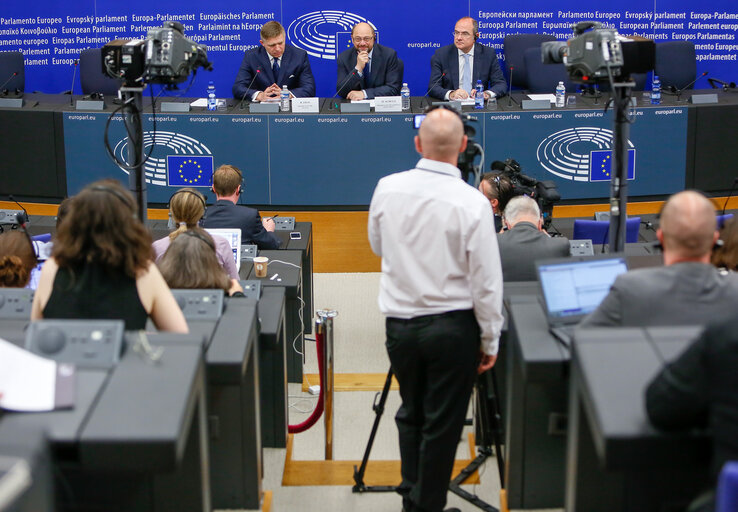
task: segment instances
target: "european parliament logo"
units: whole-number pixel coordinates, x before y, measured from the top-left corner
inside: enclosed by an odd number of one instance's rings
[[[606,150],[602,151],[590,151],[590,169],[589,182],[610,181],[612,176],[612,150]],[[627,180],[635,180],[635,163],[636,149],[629,149],[627,153],[628,157],[627,168]]]
[[[336,60],[338,54],[351,46],[350,37],[351,30],[357,23],[364,22],[370,24],[376,31],[376,26],[366,18],[353,13],[342,11],[326,10],[324,11],[316,11],[304,14],[291,22],[287,29],[287,38],[292,45],[304,50],[311,56],[327,60]]]
[[[167,155],[167,186],[210,186],[212,183],[212,178],[214,166],[212,156],[186,155]]]

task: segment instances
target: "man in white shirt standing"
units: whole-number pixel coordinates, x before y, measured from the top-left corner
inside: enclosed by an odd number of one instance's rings
[[[491,205],[481,193],[461,180],[456,159],[467,143],[461,119],[454,111],[442,108],[429,111],[415,138],[415,148],[423,157],[414,169],[390,175],[379,181],[371,202],[368,228],[371,247],[383,259],[378,306],[386,318],[386,344],[393,372],[399,381],[402,405],[396,415],[402,463],[402,482],[397,491],[403,496],[403,511],[441,512],[445,506],[447,489],[476,373],[490,369],[495,363],[502,320],[502,276]]]

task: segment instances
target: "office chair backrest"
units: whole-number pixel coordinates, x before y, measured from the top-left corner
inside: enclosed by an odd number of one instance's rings
[[[531,93],[554,93],[559,81],[563,81],[565,85],[567,92],[576,92],[576,85],[568,79],[568,74],[563,64],[543,64],[541,58],[541,52],[540,48],[527,48],[524,53],[524,57],[527,88]]]
[[[524,57],[525,50],[532,48],[539,48],[543,42],[556,40],[554,36],[543,34],[514,34],[505,36],[503,45],[505,60],[505,71],[508,81],[510,76],[510,67],[514,67],[512,79],[512,87],[520,89],[528,89],[527,75]]]
[[[119,82],[103,74],[102,65],[101,48],[89,48],[81,52],[80,57],[80,81],[83,94],[88,95],[94,93],[100,93],[106,96],[117,96],[117,92],[120,86]]]
[[[25,85],[24,58],[22,53],[18,51],[10,51],[8,52],[0,52],[0,86],[9,79],[8,83],[2,86],[1,95],[5,89],[12,93],[17,90],[24,93]],[[13,73],[18,74],[12,78]]]
[[[609,221],[602,221],[579,219],[574,220],[573,239],[578,240],[587,239],[591,239],[594,244],[604,244],[609,243]],[[634,243],[638,242],[639,229],[640,225],[640,217],[633,217],[626,220],[626,243]]]
[[[716,496],[716,512],[735,512],[738,508],[738,461],[730,461],[725,463],[720,473]]]
[[[655,59],[655,68],[654,73],[659,76],[661,83],[662,90],[668,89],[671,86],[680,89],[686,86],[696,78],[696,57],[694,44],[688,41],[668,41],[656,44]]]
[[[726,221],[727,221],[732,218],[733,218],[733,214],[725,214],[723,215],[718,215],[717,218],[717,225],[718,229],[722,229]]]

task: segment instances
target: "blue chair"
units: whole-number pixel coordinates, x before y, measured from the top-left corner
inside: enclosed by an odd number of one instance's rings
[[[609,221],[602,221],[578,219],[574,220],[573,240],[591,239],[593,244],[605,244],[609,242],[609,229],[610,225]],[[638,242],[638,238],[640,225],[640,217],[631,217],[626,220],[626,243],[634,243]]]
[[[687,41],[669,41],[656,44],[655,57],[655,66],[654,73],[659,76],[661,83],[662,90],[667,89],[671,86],[680,89],[686,86],[696,78],[696,57],[694,44]]]
[[[721,471],[719,478],[716,495],[716,512],[735,512],[738,508],[738,461],[730,461],[725,463]]]
[[[554,36],[543,34],[514,34],[505,36],[503,45],[505,60],[505,70],[508,81],[510,76],[510,67],[514,68],[512,79],[512,87],[520,89],[528,89],[527,75],[525,64],[524,54],[527,49],[532,48],[539,48],[543,42],[556,40]]]
[[[536,48],[528,48],[524,53],[525,70],[528,89],[531,93],[554,93],[559,81],[563,81],[565,85],[567,92],[576,92],[576,84],[570,81],[566,70],[564,64],[543,64],[541,57],[541,52],[540,47]]]
[[[83,94],[88,95],[93,93],[97,93],[112,97],[117,96],[117,92],[120,87],[119,81],[109,77],[103,73],[101,52],[101,48],[90,48],[82,51],[80,55],[80,81]]]
[[[51,233],[45,233],[43,234],[31,236],[31,239],[34,241],[46,243],[50,242],[52,237]]]
[[[732,218],[733,218],[733,214],[725,214],[723,215],[718,215],[717,218],[717,225],[718,229],[722,229],[726,221],[727,221]]]
[[[25,83],[24,58],[22,53],[18,51],[10,51],[8,52],[0,52],[0,85],[7,80],[10,79],[7,84],[3,85],[1,93],[6,90],[14,94],[16,90],[21,93],[24,92]],[[18,73],[15,77],[11,78],[14,73]]]

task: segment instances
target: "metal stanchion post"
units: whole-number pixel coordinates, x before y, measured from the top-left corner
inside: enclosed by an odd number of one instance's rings
[[[333,310],[324,310],[316,311],[317,317],[316,322],[316,331],[323,335],[323,372],[322,379],[324,403],[325,447],[325,460],[333,460],[333,407],[334,377],[333,336],[333,318],[337,316],[337,312]]]

